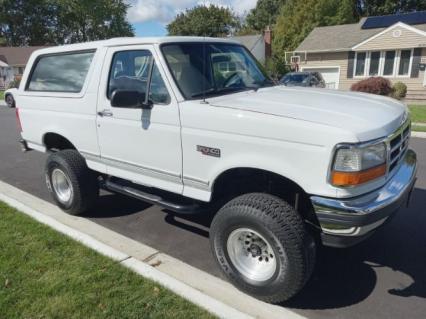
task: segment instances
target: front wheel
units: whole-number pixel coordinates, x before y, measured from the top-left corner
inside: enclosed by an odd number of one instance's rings
[[[46,182],[48,189],[57,205],[66,212],[73,215],[81,215],[94,206],[99,195],[99,187],[96,174],[87,167],[85,160],[76,150],[64,150],[50,155],[46,161],[45,176]]]
[[[289,204],[277,197],[267,194],[254,193],[241,196],[229,202],[218,212],[212,223],[210,239],[213,253],[220,267],[229,280],[239,289],[261,300],[272,303],[276,303],[288,300],[301,290],[311,275],[314,266],[315,254],[315,243],[312,237],[307,231],[301,217]]]

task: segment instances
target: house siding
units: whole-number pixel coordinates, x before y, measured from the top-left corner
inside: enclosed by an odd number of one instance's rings
[[[349,90],[352,84],[369,77],[348,78],[348,62],[349,52],[326,52],[324,53],[308,53],[307,58],[307,62],[301,64],[300,68],[333,67],[340,67],[340,73],[339,90]],[[408,90],[425,90],[423,84],[425,72],[420,70],[417,78],[386,77],[393,83],[398,82],[404,82],[407,86]],[[421,57],[421,63],[426,63],[426,48],[422,48]]]
[[[426,47],[426,38],[425,36],[415,32],[402,27],[398,27],[389,30],[384,33],[376,38],[372,39],[358,47],[356,47],[356,51],[384,50],[389,49],[404,49],[420,47]],[[400,35],[398,36],[394,36],[394,32]]]

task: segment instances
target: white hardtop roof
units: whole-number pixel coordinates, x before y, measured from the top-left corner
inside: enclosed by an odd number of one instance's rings
[[[86,50],[97,49],[103,47],[112,47],[132,45],[157,44],[169,43],[184,42],[207,42],[228,43],[241,44],[238,42],[230,39],[206,37],[198,37],[170,36],[165,37],[127,37],[115,38],[104,40],[89,42],[65,45],[47,48],[35,51],[38,54],[45,54],[63,52],[71,51]]]

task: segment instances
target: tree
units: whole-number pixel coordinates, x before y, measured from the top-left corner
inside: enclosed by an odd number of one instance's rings
[[[239,27],[240,23],[239,20],[229,8],[212,5],[208,6],[200,5],[187,10],[183,13],[178,14],[172,22],[166,26],[170,35],[193,36],[223,37],[230,34]]]
[[[7,45],[16,46],[58,44],[62,44],[96,40],[120,36],[133,36],[133,30],[131,26],[126,20],[126,16],[128,5],[122,0],[0,0],[0,37],[4,37]]]
[[[272,26],[276,23],[276,19],[279,13],[281,8],[286,2],[286,0],[258,0],[256,7],[251,10],[248,14],[245,21],[244,29],[247,29],[255,31],[263,31],[268,26]]]
[[[397,1],[393,0],[356,0],[356,5],[358,13],[363,16],[369,16],[386,15],[398,13],[404,13],[416,11],[426,10],[426,0],[401,0]]]
[[[284,69],[285,61],[285,51],[294,51],[297,47],[315,27],[319,26],[340,25],[338,24],[353,23],[359,20],[355,7],[355,0],[287,0],[281,9],[276,22],[272,46],[273,50],[272,65],[275,72],[278,73]]]
[[[15,46],[26,45],[41,45],[53,42],[54,16],[54,7],[49,3],[44,0],[0,0],[0,37],[4,38],[7,45]]]
[[[65,43],[83,42],[104,39],[121,36],[134,36],[133,29],[126,19],[126,15],[128,7],[122,0],[56,0],[58,7],[58,13],[57,15],[59,27],[56,33],[56,38]]]
[[[277,23],[274,30],[274,34],[273,49],[275,53],[284,54],[284,51],[289,51],[294,50],[315,27],[320,26],[336,25],[356,22],[358,18],[355,13],[353,0],[307,0],[303,1],[295,0],[288,0],[286,4],[283,6],[277,19]]]

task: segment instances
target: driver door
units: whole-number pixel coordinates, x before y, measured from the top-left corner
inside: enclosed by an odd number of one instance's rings
[[[126,179],[144,185],[160,188],[177,193],[181,193],[183,189],[181,176],[182,172],[182,154],[180,132],[180,123],[178,111],[178,105],[167,82],[162,68],[158,61],[154,48],[148,45],[111,48],[107,51],[100,85],[97,108],[98,112],[97,120],[98,134],[101,156],[101,160],[107,167],[107,174]],[[148,94],[152,104],[152,109],[113,107],[110,99],[115,90],[137,91],[142,95]],[[149,77],[152,62],[153,64],[151,77]]]

